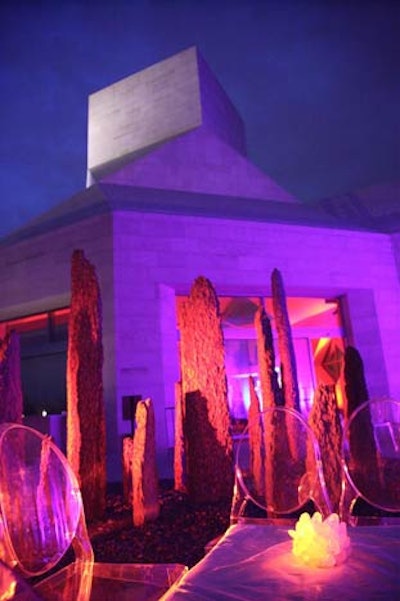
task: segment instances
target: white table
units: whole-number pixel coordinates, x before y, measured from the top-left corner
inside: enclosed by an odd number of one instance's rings
[[[351,552],[346,562],[333,568],[310,568],[297,563],[291,552],[291,542],[287,527],[249,523],[240,523],[230,527],[214,548],[195,566],[185,575],[178,585],[165,594],[162,601],[326,601],[366,601],[380,599],[390,601],[400,598],[400,525],[384,525],[347,527],[351,542]]]

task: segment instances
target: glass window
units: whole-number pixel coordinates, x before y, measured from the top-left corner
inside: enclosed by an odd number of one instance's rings
[[[40,415],[44,410],[48,414],[60,414],[66,410],[66,363],[67,355],[69,307],[56,310],[9,320],[0,324],[2,337],[13,330],[18,333],[20,342],[21,360],[21,375],[25,415]]]
[[[225,343],[225,362],[228,385],[228,399],[232,421],[240,421],[246,418],[250,399],[249,376],[254,378],[260,401],[262,395],[259,389],[257,348],[254,324],[254,317],[258,307],[263,304],[270,318],[274,338],[275,368],[280,382],[280,367],[279,352],[271,298],[231,296],[219,296],[221,320]],[[296,359],[301,411],[307,415],[311,407],[315,390],[318,385],[328,382],[321,375],[320,355],[316,351],[322,338],[332,341],[332,346],[343,348],[343,335],[340,317],[339,304],[334,300],[330,301],[317,297],[287,297],[287,305]],[[341,397],[340,378],[337,378],[339,403]],[[181,296],[177,298],[178,308],[186,297]]]

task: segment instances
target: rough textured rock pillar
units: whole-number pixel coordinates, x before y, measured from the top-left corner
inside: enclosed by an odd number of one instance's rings
[[[340,419],[339,411],[333,386],[325,385],[320,385],[315,393],[313,405],[308,419],[309,424],[315,435],[320,447],[323,471],[328,494],[334,512],[338,513],[341,494],[342,471],[341,460],[342,438],[342,429]]]
[[[262,397],[262,408],[264,409],[282,404],[281,395],[281,391],[278,384],[277,375],[275,369],[275,357],[271,324],[268,315],[263,307],[259,307],[256,312],[254,322],[257,340],[257,348],[259,373]]]
[[[12,332],[6,335],[4,339],[0,339],[0,423],[11,422],[21,423],[23,411],[23,398],[21,381],[20,350],[19,338],[16,332]]]
[[[187,452],[186,463],[188,492],[194,502],[215,501],[232,498],[233,480],[233,463],[232,442],[229,430],[229,413],[227,397],[227,386],[224,357],[224,343],[220,320],[218,299],[211,282],[202,276],[194,281],[190,294],[179,314],[182,392],[185,404],[184,432]]]
[[[351,429],[349,443],[352,462],[356,468],[360,485],[365,482],[365,489],[370,488],[372,479],[379,479],[379,471],[375,439],[373,429],[372,419],[369,408],[358,415]],[[345,395],[346,395],[345,412],[345,419],[348,421],[352,414],[360,405],[369,400],[369,396],[365,378],[363,361],[357,349],[349,345],[345,350],[344,365]]]
[[[278,269],[274,269],[271,276],[272,299],[273,303],[273,310],[278,339],[278,346],[279,350],[282,374],[282,386],[285,406],[300,411],[300,406],[296,362],[290,323],[287,309],[286,298],[282,276]]]
[[[278,339],[278,343],[281,366],[281,374],[283,397],[285,407],[300,411],[300,404],[296,362],[290,323],[287,309],[286,298],[282,276],[278,269],[274,269],[271,276],[273,310]],[[288,428],[289,446],[293,458],[299,457],[300,452],[295,430]]]
[[[183,492],[186,491],[185,476],[185,444],[183,428],[184,414],[184,406],[182,392],[182,386],[181,382],[177,382],[175,386],[175,429],[174,452],[174,486],[175,490]]]
[[[94,266],[85,258],[83,251],[75,250],[72,256],[72,266],[71,307],[68,338],[67,373],[67,451],[68,458],[78,478],[81,487],[86,516],[88,520],[101,517],[105,511],[106,493],[106,467],[105,418],[103,396],[102,371],[103,359],[100,292]]]
[[[345,348],[344,363],[344,369],[345,391],[346,399],[344,415],[347,420],[353,411],[361,404],[369,400],[368,392],[365,378],[363,362],[358,350],[355,347],[349,346]]]
[[[275,369],[275,355],[274,351],[272,330],[270,320],[264,308],[260,306],[255,315],[254,322],[257,340],[257,349],[260,381],[263,403],[263,410],[270,409],[283,404],[282,392],[278,384],[277,375]],[[286,442],[277,440],[274,423],[275,421],[272,415],[268,413],[264,415],[262,432],[263,438],[262,444],[264,456],[263,467],[263,485],[265,501],[268,507],[272,507],[276,505],[276,455],[278,452],[277,444]]]
[[[263,498],[265,493],[264,470],[264,453],[263,444],[264,446],[263,435],[262,420],[260,414],[260,403],[255,388],[254,378],[250,375],[249,379],[250,401],[248,416],[248,427],[250,458],[250,466],[256,492],[259,497]]]
[[[132,436],[126,436],[123,438],[122,453],[122,462],[123,460],[122,471],[123,499],[126,503],[131,504],[132,500],[132,472],[133,450],[133,440]]]
[[[159,514],[158,481],[156,461],[155,420],[153,406],[150,399],[146,399],[138,402],[135,415],[136,425],[133,443],[132,480],[133,522],[135,526],[142,526],[145,522],[155,520]]]

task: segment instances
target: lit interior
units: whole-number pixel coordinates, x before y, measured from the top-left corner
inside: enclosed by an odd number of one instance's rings
[[[340,316],[339,303],[333,300],[329,301],[319,297],[287,297],[288,312],[292,330],[297,367],[301,411],[307,415],[312,405],[315,390],[319,384],[331,385],[335,387],[339,407],[341,407],[343,395],[342,371],[344,352],[343,330]],[[257,349],[254,325],[254,314],[262,302],[270,318],[275,341],[276,339],[271,298],[219,296],[221,319],[225,343],[225,361],[228,384],[228,399],[231,416],[236,419],[246,419],[250,400],[250,395],[248,379],[250,374],[254,379],[257,391],[259,386]],[[280,366],[278,346],[275,342],[276,372],[280,383]],[[186,297],[180,295],[177,299],[178,312]]]

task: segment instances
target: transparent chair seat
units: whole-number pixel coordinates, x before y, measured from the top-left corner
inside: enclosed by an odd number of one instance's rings
[[[77,480],[65,457],[51,439],[31,428],[18,424],[2,424],[0,429],[0,559],[29,581],[43,579],[32,586],[41,599],[55,601],[103,601],[110,599],[156,600],[182,575],[186,568],[179,564],[112,564],[95,562],[92,548],[87,531],[81,495]],[[57,571],[60,565],[66,563],[72,549],[75,556],[72,562]]]
[[[324,516],[331,513],[331,504],[327,494],[317,441],[309,425],[297,411],[282,407],[276,407],[265,410],[249,422],[247,428],[238,440],[235,456],[235,482],[231,513],[231,523],[243,517],[281,518],[294,516],[307,507],[307,502],[312,502],[314,509],[320,511]]]
[[[29,583],[25,580],[14,570],[9,566],[0,561],[0,601],[7,601],[12,599],[14,601],[41,601],[42,598],[33,589]]]
[[[400,402],[389,399],[367,401],[358,407],[351,415],[344,428],[343,437],[343,491],[341,503],[341,514],[343,519],[349,520],[354,512],[356,503],[360,498],[372,508],[387,513],[400,512]]]
[[[39,593],[42,599],[56,601],[80,599],[82,582],[90,578],[90,595],[87,599],[106,601],[156,601],[180,578],[186,570],[181,564],[129,564],[93,563],[85,574],[85,566],[69,565],[50,577],[35,586],[35,591]]]

